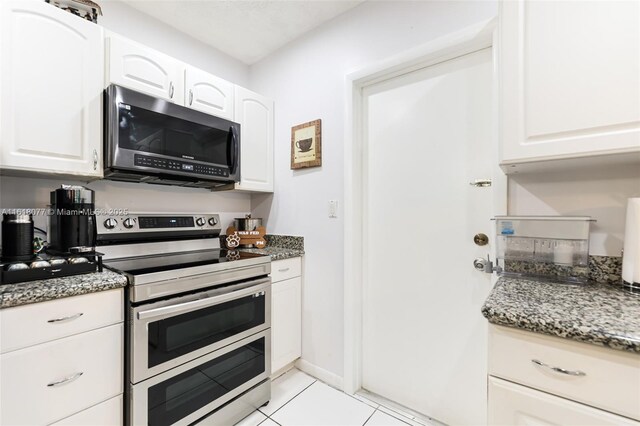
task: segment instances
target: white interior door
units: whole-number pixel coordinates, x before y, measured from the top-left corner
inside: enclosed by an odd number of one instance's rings
[[[365,145],[364,199],[365,211],[363,307],[362,387],[367,390],[448,424],[484,424],[486,420],[486,366],[487,325],[479,310],[491,288],[492,276],[473,269],[473,259],[490,254],[492,243],[493,189],[473,187],[469,182],[491,177],[499,160],[493,121],[493,77],[492,50],[488,48],[366,87],[363,92]],[[474,244],[473,236],[480,231],[490,237],[490,244],[481,247]]]

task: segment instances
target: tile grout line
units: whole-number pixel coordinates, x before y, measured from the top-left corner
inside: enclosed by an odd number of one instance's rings
[[[317,379],[313,379],[315,380],[295,395],[272,413],[269,415],[267,415],[268,418],[279,424],[271,417],[275,414],[294,399],[306,390],[315,383],[317,382]],[[267,414],[263,413],[261,413],[265,415]]]
[[[373,416],[378,410],[377,408],[376,408],[367,419],[363,424],[362,426],[365,426],[367,423]],[[373,408],[372,406],[371,408]]]

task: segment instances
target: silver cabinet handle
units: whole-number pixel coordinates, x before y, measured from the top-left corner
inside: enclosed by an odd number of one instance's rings
[[[58,381],[52,382],[47,384],[48,387],[55,387],[60,386],[64,384],[72,382],[76,380],[82,376],[84,372],[79,372],[75,374]]]
[[[558,367],[554,367],[546,364],[538,360],[532,358],[531,362],[539,366],[552,370],[553,372],[574,376],[586,376],[586,373],[582,371],[578,370],[568,370]]]
[[[174,91],[174,87],[173,82],[170,82],[169,93],[170,98],[173,99]]]
[[[97,170],[98,160],[98,154],[96,149],[93,149],[93,170]]]
[[[192,105],[193,101],[193,92],[191,88],[189,91],[189,105]]]
[[[84,314],[82,313],[78,313],[73,315],[65,317],[52,319],[47,321],[49,323],[55,323],[69,321],[76,319],[82,316]]]
[[[288,267],[287,268],[283,268],[277,270],[280,272],[285,272],[289,270],[290,268]]]

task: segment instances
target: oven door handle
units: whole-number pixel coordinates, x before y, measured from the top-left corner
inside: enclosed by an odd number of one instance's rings
[[[265,296],[270,288],[268,283],[248,288],[204,299],[197,300],[174,305],[157,308],[146,311],[137,312],[137,320],[144,320],[170,317],[175,315],[218,304],[228,301],[252,295],[255,297]]]

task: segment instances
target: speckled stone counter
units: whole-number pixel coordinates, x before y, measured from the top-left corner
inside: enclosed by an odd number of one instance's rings
[[[640,355],[640,295],[627,292],[620,287],[609,284],[599,284],[572,285],[516,278],[501,277],[496,284],[482,308],[482,313],[491,323],[607,347],[618,350],[630,351]]]
[[[100,272],[43,280],[33,281],[21,283],[0,285],[0,309],[57,299],[67,297],[91,293],[125,287],[127,284],[127,278],[120,274],[105,269],[104,272]]]

